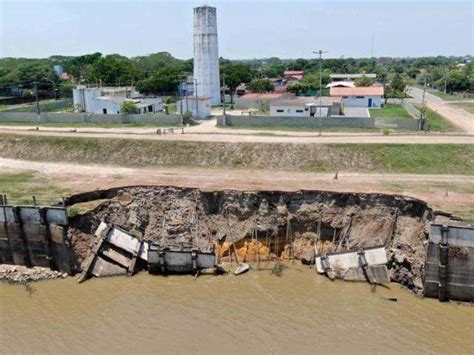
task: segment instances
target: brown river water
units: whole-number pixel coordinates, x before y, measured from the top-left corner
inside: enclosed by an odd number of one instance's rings
[[[251,271],[244,275],[204,276],[194,279],[190,276],[152,276],[144,273],[131,277],[118,277],[103,279],[92,279],[80,285],[72,278],[35,283],[29,291],[22,285],[0,284],[1,345],[0,352],[69,353],[213,353],[217,354],[232,353],[408,353],[418,352],[453,353],[474,353],[474,307],[468,304],[440,303],[436,300],[419,298],[394,283],[390,290],[379,287],[374,291],[368,284],[333,282],[315,274],[314,269],[290,264],[280,277],[272,274],[269,270]],[[385,297],[398,297],[398,302],[387,301]]]

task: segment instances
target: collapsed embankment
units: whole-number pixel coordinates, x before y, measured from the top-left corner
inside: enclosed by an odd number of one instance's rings
[[[1,146],[0,156],[6,158],[45,161],[62,161],[66,162],[108,164],[123,166],[155,166],[159,165],[259,169],[272,169],[298,171],[351,171],[434,174],[451,174],[474,175],[474,145],[426,144],[335,144],[275,143],[236,143],[153,140],[36,136],[1,134],[0,138]]]
[[[244,192],[240,191],[204,191],[197,189],[169,187],[132,186],[98,191],[71,196],[67,201],[68,205],[95,200],[101,200],[100,204],[91,211],[77,215],[70,219],[69,235],[78,267],[91,250],[94,232],[101,221],[121,226],[144,240],[158,240],[162,243],[184,242],[196,237],[198,244],[213,242],[217,245],[219,254],[223,259],[228,258],[230,244],[235,242],[240,261],[253,261],[258,257],[262,260],[279,258],[286,259],[291,258],[308,259],[308,255],[314,254],[314,249],[329,251],[339,246],[340,250],[355,249],[384,245],[388,251],[390,276],[393,281],[399,282],[416,291],[422,290],[423,265],[426,255],[425,243],[428,233],[428,222],[434,218],[433,212],[425,202],[413,198],[394,195],[345,193],[314,191],[280,192],[276,191]]]

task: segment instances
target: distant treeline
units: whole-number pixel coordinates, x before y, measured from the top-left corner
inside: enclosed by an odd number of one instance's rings
[[[134,85],[142,92],[150,94],[167,95],[175,94],[179,83],[193,72],[193,59],[181,60],[166,52],[160,52],[148,55],[129,58],[118,54],[106,55],[96,53],[79,56],[53,56],[43,59],[13,58],[0,58],[0,96],[8,96],[12,94],[25,96],[32,95],[35,88],[41,91],[55,91],[64,96],[69,96],[73,86],[79,83],[94,85]],[[474,75],[473,64],[470,56],[460,57],[448,57],[438,56],[417,58],[357,58],[323,59],[322,63],[323,85],[327,84],[330,73],[376,73],[379,82],[390,82],[397,73],[407,82],[427,73],[427,81],[430,86],[436,88],[444,88],[445,83],[448,92],[474,92]],[[245,60],[231,60],[220,58],[221,74],[225,74],[225,83],[232,94],[240,83],[249,83],[257,91],[271,91],[272,87],[265,79],[282,77],[284,70],[305,70],[305,78],[299,87],[292,88],[296,92],[307,89],[319,90],[319,59],[282,59],[273,57],[272,58]],[[61,65],[69,77],[60,78],[53,71],[53,65]]]

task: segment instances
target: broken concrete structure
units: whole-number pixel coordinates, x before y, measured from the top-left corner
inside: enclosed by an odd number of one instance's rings
[[[305,259],[316,251],[331,251],[344,234],[344,249],[358,249],[384,245],[388,252],[388,266],[391,280],[399,282],[416,291],[422,291],[422,279],[426,250],[424,244],[428,237],[429,223],[434,217],[433,211],[422,201],[409,197],[380,194],[366,194],[312,191],[299,191],[293,192],[271,191],[246,192],[240,191],[206,191],[190,188],[135,186],[96,191],[72,196],[67,200],[68,204],[97,200],[103,201],[94,210],[72,217],[69,235],[78,266],[88,255],[93,245],[94,232],[102,221],[123,227],[145,241],[158,241],[165,244],[195,240],[199,244],[214,243],[221,261],[229,260],[230,246],[235,243],[239,260],[243,262],[257,260],[290,259],[290,258]]]

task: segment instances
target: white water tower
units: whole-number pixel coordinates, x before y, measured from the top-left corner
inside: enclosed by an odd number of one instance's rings
[[[213,106],[221,104],[219,68],[218,45],[216,12],[216,8],[205,5],[194,8],[194,70],[195,88],[199,96],[206,96],[211,97],[211,103]]]

